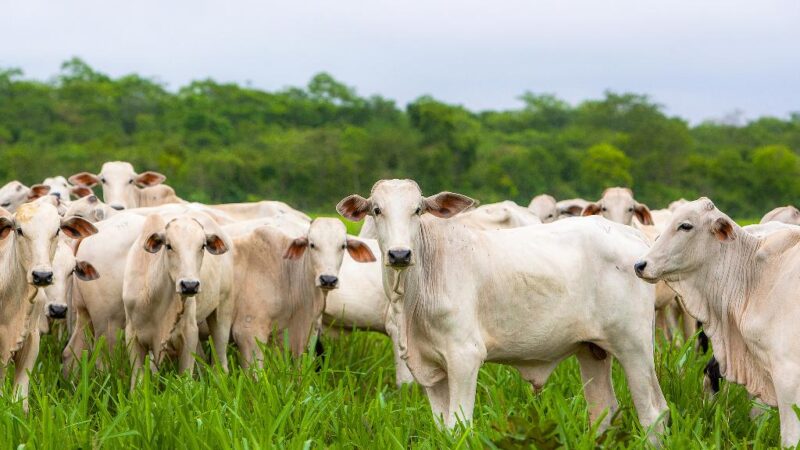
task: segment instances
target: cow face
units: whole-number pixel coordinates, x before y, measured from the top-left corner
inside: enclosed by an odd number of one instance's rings
[[[606,189],[603,194],[601,200],[595,203],[591,203],[584,208],[582,215],[586,216],[591,215],[601,215],[611,221],[631,226],[634,215],[643,225],[653,225],[652,217],[647,206],[639,203],[634,200],[632,190],[625,188],[616,187]]]
[[[73,255],[72,249],[65,242],[61,241],[57,244],[57,248],[53,262],[53,283],[44,288],[46,298],[45,309],[45,313],[48,318],[55,319],[62,319],[66,317],[68,310],[68,298],[72,296],[73,275],[84,281],[89,281],[97,279],[99,275],[95,268],[88,262],[78,262]]]
[[[66,217],[70,217],[72,216],[84,218],[90,222],[95,223],[106,219],[105,209],[103,205],[96,196],[92,194],[71,202],[64,215]]]
[[[10,212],[15,212],[20,205],[46,194],[50,188],[38,185],[33,189],[15,180],[8,183],[0,189],[0,206]]]
[[[112,208],[120,210],[138,207],[138,188],[155,186],[163,182],[167,178],[160,173],[148,171],[138,175],[129,162],[104,162],[100,173],[96,175],[84,172],[72,176],[69,180],[74,184],[89,187],[100,184],[103,190],[103,200]]]
[[[352,195],[342,200],[337,206],[339,213],[351,220],[360,221],[368,214],[374,218],[376,233],[386,264],[396,269],[402,269],[413,264],[415,256],[412,251],[412,243],[417,241],[420,230],[420,218],[422,214],[429,213],[441,218],[449,218],[472,206],[476,201],[463,195],[449,192],[444,192],[428,197],[423,197],[417,183],[411,180],[381,180],[374,185],[369,200],[357,195]]]
[[[74,217],[63,219],[59,216],[57,208],[51,202],[41,201],[22,204],[12,218],[6,217],[0,217],[0,239],[12,239],[18,261],[26,271],[28,284],[41,287],[51,285],[54,280],[53,263],[58,243],[58,236],[62,231],[69,237],[76,239],[87,237],[97,232],[96,228],[90,223],[82,219]]]
[[[343,223],[337,219],[319,218],[311,223],[307,236],[294,239],[284,254],[284,259],[299,260],[307,251],[316,286],[324,290],[330,290],[338,287],[338,276],[345,250],[356,262],[373,262],[375,258],[368,246],[359,240],[348,237]]]
[[[207,234],[201,224],[192,217],[182,216],[168,222],[163,232],[152,233],[145,241],[144,249],[152,254],[163,250],[167,269],[171,280],[175,283],[175,290],[183,298],[192,297],[201,291],[200,273],[205,252],[217,255],[227,252],[228,248],[224,241],[215,234]]]
[[[679,281],[683,275],[697,270],[712,256],[719,252],[722,246],[735,239],[737,225],[723,213],[716,209],[713,203],[707,197],[688,203],[676,210],[671,221],[645,257],[634,265],[637,276],[652,283],[658,280]]]
[[[559,219],[559,212],[555,198],[546,194],[542,194],[533,198],[528,208],[540,219],[542,223],[549,223]]]

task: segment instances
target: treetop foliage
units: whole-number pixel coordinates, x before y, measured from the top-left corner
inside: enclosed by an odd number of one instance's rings
[[[558,198],[582,197],[595,200],[605,187],[619,185],[633,188],[638,200],[660,209],[674,199],[708,196],[731,215],[757,217],[773,207],[796,202],[800,195],[800,112],[786,119],[765,116],[739,127],[711,121],[691,126],[684,120],[666,115],[662,107],[641,94],[606,92],[604,97],[572,105],[550,94],[525,93],[520,96],[522,106],[515,110],[474,112],[424,95],[403,108],[380,96],[360,97],[355,90],[323,72],[313,77],[306,88],[288,88],[273,92],[206,79],[193,82],[173,92],[160,82],[133,74],[112,79],[75,57],[63,64],[60,73],[47,82],[26,79],[19,69],[0,70],[0,178],[33,184],[49,176],[97,170],[105,160],[130,160],[139,171],[160,170],[183,198],[203,202],[224,202],[278,199],[310,211],[333,213],[334,204],[348,193],[367,193],[375,180],[408,176],[418,181],[427,194],[443,190],[459,191],[487,202],[510,198],[524,205],[536,194],[549,193]]]

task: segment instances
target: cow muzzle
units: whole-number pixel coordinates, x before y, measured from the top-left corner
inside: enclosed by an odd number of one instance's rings
[[[39,287],[48,286],[53,283],[53,271],[35,270],[31,274],[32,284]]]
[[[192,296],[198,294],[200,290],[200,282],[197,280],[181,280],[178,284],[178,290],[181,295],[188,296]]]
[[[319,287],[324,290],[328,290],[337,289],[339,280],[337,276],[331,275],[319,275]]]
[[[68,307],[66,304],[57,304],[49,304],[47,310],[47,317],[54,319],[62,319],[66,318]]]
[[[403,268],[407,267],[411,265],[411,261],[412,253],[410,249],[391,249],[387,251],[387,261],[389,266],[396,268]]]
[[[650,283],[656,283],[658,278],[649,275],[645,272],[648,264],[647,261],[641,260],[634,264],[634,270],[637,276],[641,279]]]
[[[125,206],[118,204],[110,204],[109,206],[114,209],[118,211],[124,210],[125,208]]]

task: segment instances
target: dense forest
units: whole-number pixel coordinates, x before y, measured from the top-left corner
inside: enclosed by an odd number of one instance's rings
[[[618,185],[633,187],[638,199],[657,209],[680,197],[710,196],[724,210],[737,217],[758,217],[773,206],[796,202],[800,196],[800,112],[787,119],[764,117],[741,126],[712,122],[691,126],[682,118],[666,116],[662,107],[643,95],[607,92],[603,98],[572,105],[550,94],[523,93],[519,110],[474,112],[424,95],[403,108],[381,96],[361,97],[352,88],[321,72],[304,87],[272,92],[209,80],[196,81],[175,91],[154,80],[135,75],[111,78],[78,59],[65,61],[60,72],[49,81],[28,80],[20,70],[0,68],[0,181],[16,179],[31,185],[57,173],[66,176],[83,170],[97,172],[105,160],[130,160],[138,170],[160,170],[184,199],[206,202],[223,202],[278,198],[308,211],[331,212],[337,200],[352,192],[367,193],[375,179],[406,176],[417,180],[427,194],[447,189],[471,195],[485,202],[509,198],[526,205],[533,195],[546,192],[558,198],[597,198],[605,186]]]

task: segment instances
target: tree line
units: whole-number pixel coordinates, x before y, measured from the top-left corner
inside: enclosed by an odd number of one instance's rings
[[[509,198],[525,205],[534,194],[549,193],[559,199],[577,197],[596,199],[607,185],[631,187],[639,200],[657,209],[678,198],[711,197],[723,211],[739,217],[758,217],[772,207],[796,202],[800,195],[800,112],[787,118],[763,117],[740,126],[710,121],[692,126],[686,120],[665,114],[663,107],[642,94],[606,92],[603,98],[572,105],[550,94],[523,93],[520,109],[476,112],[423,95],[403,108],[381,96],[361,97],[354,89],[324,73],[316,74],[304,88],[294,87],[272,92],[208,79],[193,82],[172,92],[157,81],[133,74],[113,79],[76,58],[64,63],[59,73],[47,81],[27,79],[19,69],[0,69],[0,180],[36,183],[48,176],[98,170],[105,160],[130,160],[138,170],[160,170],[183,199],[205,202],[225,202],[277,199],[309,211],[332,212],[334,203],[351,192],[367,193],[375,179],[405,177],[416,179],[427,194],[452,189],[488,202]]]

